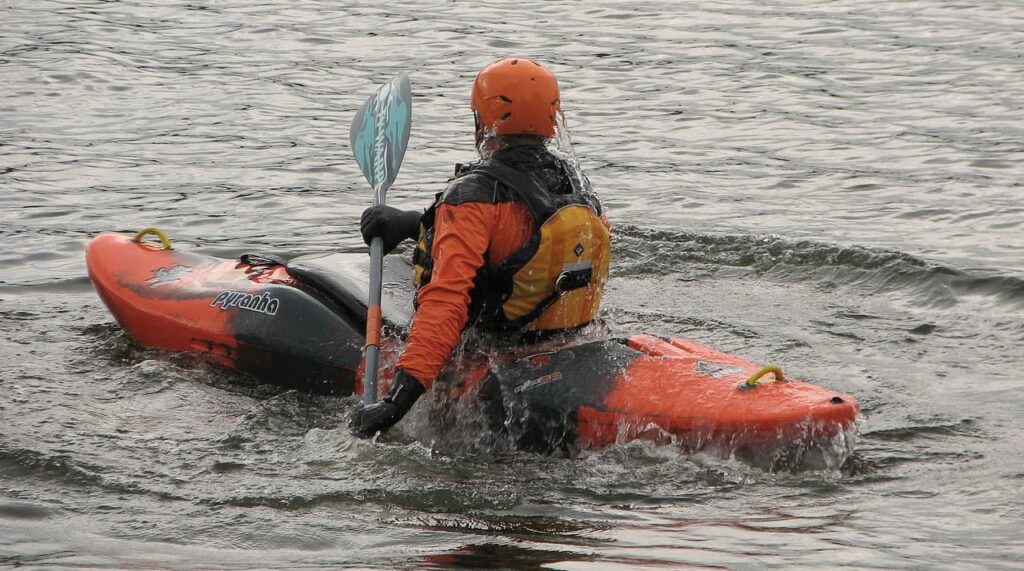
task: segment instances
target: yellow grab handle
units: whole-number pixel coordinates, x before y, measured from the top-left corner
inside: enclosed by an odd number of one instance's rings
[[[784,381],[786,380],[780,367],[773,365],[768,365],[763,367],[752,375],[745,381],[741,383],[740,388],[747,389],[756,387],[760,379],[770,373],[773,373],[776,381]]]
[[[143,237],[149,234],[156,235],[160,240],[164,250],[169,250],[173,249],[169,239],[165,233],[160,229],[156,227],[147,227],[137,233],[133,239],[134,242],[141,243]]]

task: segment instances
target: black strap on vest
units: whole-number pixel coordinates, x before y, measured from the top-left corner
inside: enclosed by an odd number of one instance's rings
[[[521,328],[538,318],[552,305],[559,300],[564,293],[590,285],[592,274],[592,267],[585,270],[576,270],[560,274],[556,281],[556,287],[555,291],[543,300],[531,311],[525,315],[509,322],[511,329]],[[573,275],[572,279],[576,280],[577,285],[567,289],[562,289],[557,286],[567,275]]]
[[[492,158],[484,168],[484,172],[492,175],[525,204],[533,216],[537,229],[552,215],[557,211],[558,207],[553,199],[556,195],[552,193],[534,176],[509,166],[498,160]]]

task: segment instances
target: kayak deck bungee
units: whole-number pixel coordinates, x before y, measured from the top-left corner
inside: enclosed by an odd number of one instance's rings
[[[468,351],[444,370],[436,386],[457,400],[468,400],[485,412],[493,430],[503,433],[517,448],[545,452],[566,453],[639,439],[671,442],[691,451],[720,445],[732,450],[754,450],[815,445],[843,435],[853,427],[859,407],[853,397],[798,380],[784,379],[776,368],[771,374],[752,362],[690,340],[641,334],[621,339],[566,339],[486,353]],[[91,240],[86,255],[89,274],[99,295],[119,323],[143,346],[206,354],[217,363],[249,373],[264,381],[309,392],[343,395],[361,393],[363,332],[366,324],[368,257],[363,253],[302,256],[285,264],[268,256],[246,255],[240,262],[139,243],[132,236],[108,233]],[[413,312],[409,263],[397,255],[385,258],[381,305],[384,334],[382,362],[397,350]]]

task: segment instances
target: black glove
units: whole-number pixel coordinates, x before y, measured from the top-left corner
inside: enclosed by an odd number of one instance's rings
[[[349,427],[355,435],[364,438],[373,437],[376,433],[385,431],[403,418],[413,405],[424,393],[426,389],[414,378],[403,370],[399,369],[392,383],[389,394],[382,401],[359,408],[353,415],[349,423]]]
[[[417,210],[405,211],[385,205],[378,205],[366,209],[361,215],[360,228],[365,243],[369,245],[374,237],[381,237],[383,241],[383,249],[386,254],[394,250],[403,240],[418,237],[422,212]]]

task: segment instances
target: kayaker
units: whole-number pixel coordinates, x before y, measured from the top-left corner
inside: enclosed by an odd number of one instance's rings
[[[378,206],[365,210],[360,221],[365,243],[380,235],[387,253],[405,239],[418,239],[414,257],[414,282],[417,288],[416,309],[389,393],[382,401],[357,409],[350,424],[355,433],[366,438],[389,428],[401,419],[434,382],[468,327],[509,343],[537,340],[585,326],[597,319],[602,290],[607,277],[610,248],[608,223],[585,175],[547,150],[547,142],[555,136],[561,111],[558,83],[553,74],[535,61],[507,57],[485,67],[474,80],[471,97],[479,162],[456,166],[454,177],[425,212]]]

